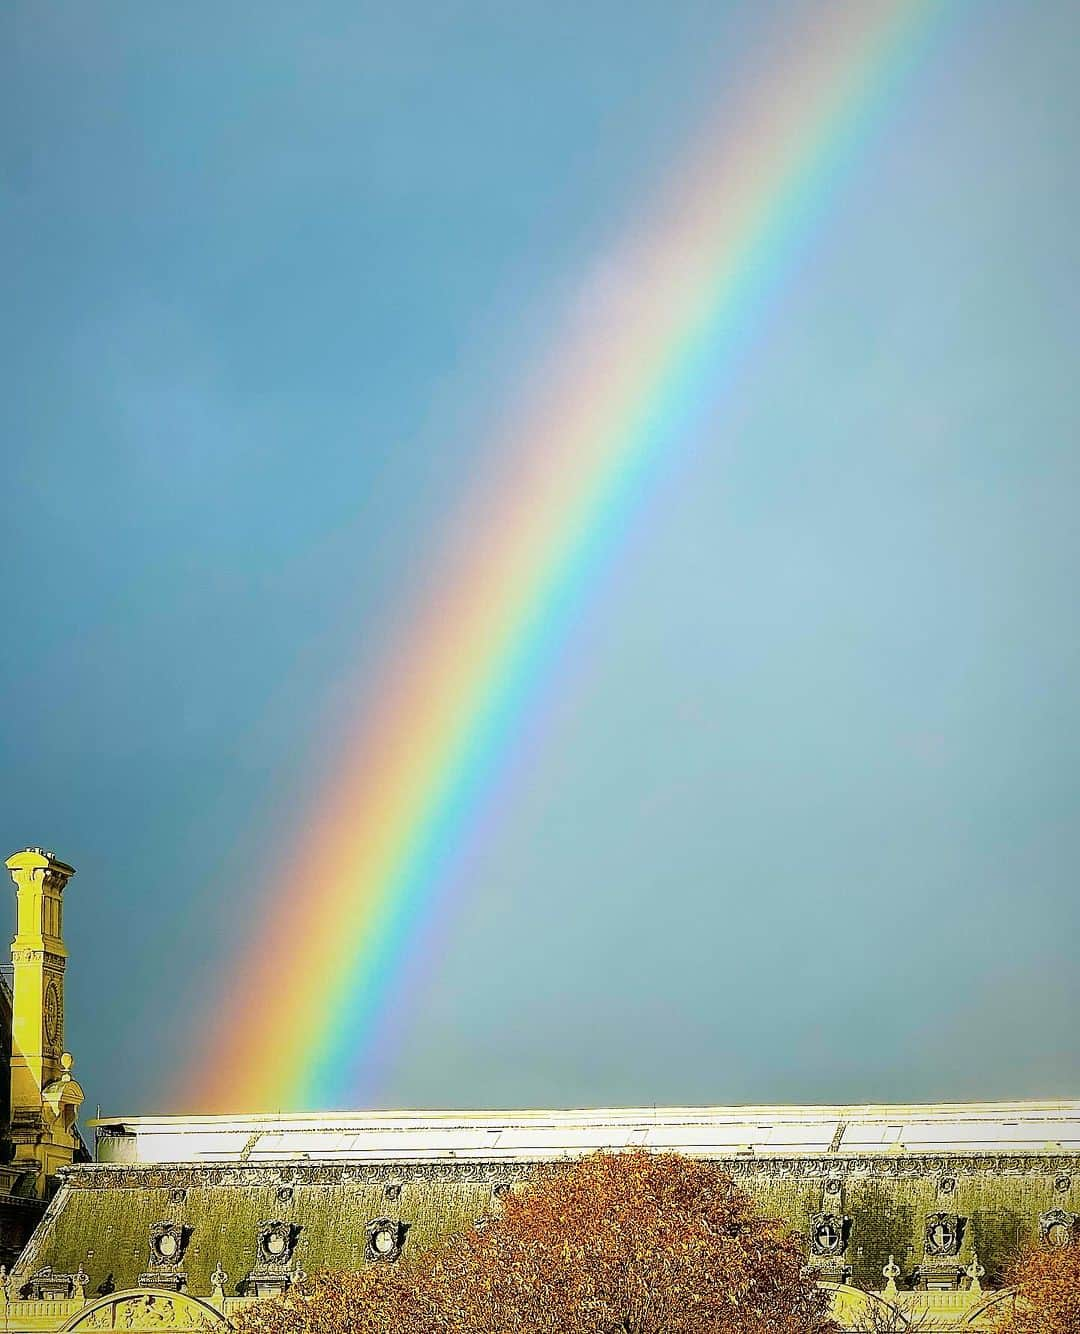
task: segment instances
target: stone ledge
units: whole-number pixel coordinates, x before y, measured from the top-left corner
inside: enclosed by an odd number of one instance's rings
[[[131,1164],[83,1164],[62,1169],[59,1175],[64,1185],[70,1190],[93,1190],[214,1187],[290,1184],[333,1186],[417,1182],[489,1184],[522,1179],[534,1171],[564,1160],[478,1158],[443,1161],[411,1162],[405,1159],[314,1161],[284,1159],[276,1162],[234,1163],[211,1166],[198,1162]],[[804,1156],[708,1155],[708,1160],[719,1164],[735,1178],[773,1178],[823,1181],[830,1178],[931,1179],[944,1173],[965,1178],[980,1175],[1028,1177],[1080,1171],[1080,1153],[1054,1152],[1045,1153],[838,1155]]]

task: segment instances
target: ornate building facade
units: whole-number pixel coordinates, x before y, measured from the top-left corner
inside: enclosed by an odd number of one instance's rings
[[[0,984],[0,1053],[5,1067],[0,1100],[0,1262],[10,1267],[44,1213],[45,1206],[57,1188],[59,1170],[87,1156],[75,1122],[83,1094],[71,1074],[72,1060],[64,1046],[64,978],[67,955],[62,938],[63,893],[75,870],[38,847],[13,854],[6,864],[16,888],[16,933],[11,946],[11,983],[5,977]]]
[[[943,1330],[986,1330],[1012,1296],[1000,1286],[1007,1262],[1024,1245],[1065,1245],[1080,1225],[1080,1101],[923,1106],[733,1107],[565,1112],[386,1113],[233,1117],[102,1118],[95,1122],[95,1162],[80,1162],[73,1113],[81,1097],[65,1063],[49,988],[63,972],[59,911],[43,906],[73,872],[46,853],[22,853],[8,862],[20,892],[17,968],[38,968],[24,987],[16,971],[15,1013],[23,995],[41,1010],[34,1022],[13,1025],[28,1045],[12,1055],[12,1127],[21,1126],[14,1156],[48,1207],[13,1267],[0,1277],[0,1311],[7,1331],[217,1329],[243,1304],[284,1290],[304,1272],[387,1263],[434,1245],[491,1211],[539,1165],[594,1151],[634,1147],[691,1154],[717,1161],[773,1216],[782,1217],[806,1237],[809,1257],[849,1329],[869,1328],[873,1307],[900,1326],[912,1316]]]

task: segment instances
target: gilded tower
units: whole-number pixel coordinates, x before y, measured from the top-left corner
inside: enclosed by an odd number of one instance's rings
[[[14,1165],[34,1177],[36,1194],[43,1199],[58,1168],[72,1163],[80,1143],[75,1119],[84,1094],[71,1075],[72,1059],[64,1048],[64,977],[67,955],[63,940],[62,911],[64,890],[75,869],[40,848],[27,848],[11,856],[6,863],[17,890],[17,927],[11,950],[13,964],[10,1135],[14,1150]]]

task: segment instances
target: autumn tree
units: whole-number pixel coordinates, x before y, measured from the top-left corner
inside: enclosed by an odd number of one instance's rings
[[[390,1334],[426,1334],[443,1328],[425,1292],[424,1276],[410,1265],[371,1264],[358,1272],[324,1272],[298,1280],[282,1296],[256,1302],[243,1309],[233,1323],[240,1334]]]
[[[525,1186],[505,1198],[499,1212],[384,1278],[327,1276],[309,1291],[251,1308],[240,1321],[242,1334],[491,1334],[787,1334],[829,1334],[835,1327],[827,1316],[828,1299],[809,1278],[799,1246],[776,1223],[761,1217],[749,1199],[716,1164],[640,1152],[600,1154],[538,1170]]]
[[[1006,1282],[1016,1290],[1016,1300],[998,1324],[999,1334],[1080,1334],[1080,1240],[1073,1240],[1065,1245],[1033,1249],[1025,1253],[1006,1274]]]
[[[433,1274],[447,1301],[456,1302],[454,1334],[496,1334],[521,1329],[543,1334],[789,1334],[818,1334],[832,1327],[826,1316],[827,1300],[806,1274],[802,1252],[777,1224],[761,1217],[748,1197],[715,1165],[675,1154],[595,1153],[569,1166],[544,1167],[520,1193],[508,1196],[500,1214],[433,1257]]]

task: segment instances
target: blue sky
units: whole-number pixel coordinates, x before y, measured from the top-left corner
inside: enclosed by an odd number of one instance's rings
[[[739,375],[646,506],[566,646],[529,752],[431,947],[403,983],[395,1059],[365,1096],[387,1104],[512,1105],[1063,1096],[1080,1092],[1077,779],[1080,756],[1077,238],[1080,12],[1066,0],[960,5],[829,202]],[[829,8],[825,3],[477,3],[8,2],[0,16],[0,238],[3,244],[3,763],[0,823],[5,850],[40,842],[79,867],[68,900],[68,1036],[89,1101],[114,1111],[167,1110],[163,1090],[191,1050],[193,1016],[268,905],[268,882],[323,782],[343,722],[436,557],[445,522],[489,463],[493,424],[557,334],[565,310],[745,68],[786,25]]]

